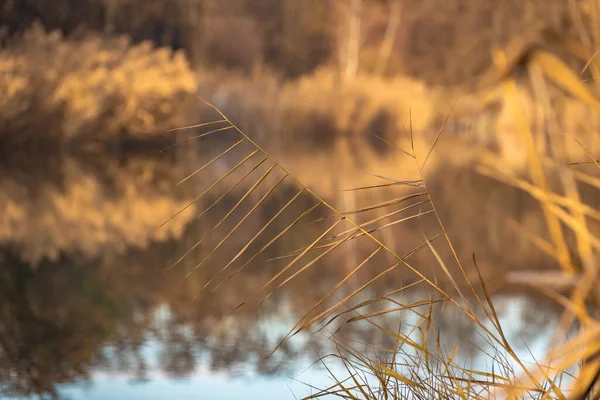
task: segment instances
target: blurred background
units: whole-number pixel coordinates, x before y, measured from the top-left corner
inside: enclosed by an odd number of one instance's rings
[[[415,163],[402,149],[408,149],[406,131],[412,129],[416,149],[429,147],[443,125],[444,131],[424,173],[433,199],[461,258],[470,260],[473,252],[516,337],[543,340],[536,333],[557,323],[557,307],[524,285],[509,283],[508,273],[556,268],[556,259],[515,234],[514,226],[526,226],[535,236],[548,234],[537,202],[521,190],[478,173],[474,167],[479,155],[490,151],[517,172],[527,168],[527,157],[506,103],[492,55],[497,48],[506,51],[525,115],[539,140],[540,151],[549,151],[546,125],[575,136],[593,153],[600,121],[592,107],[549,84],[541,97],[526,67],[527,53],[533,47],[554,48],[558,39],[581,34],[581,27],[597,22],[597,1],[536,0],[107,0],[0,0],[0,383],[1,397],[97,398],[266,398],[303,397],[313,389],[293,379],[327,387],[325,370],[303,371],[329,345],[325,334],[302,337],[263,361],[288,328],[373,249],[359,244],[298,277],[261,306],[250,303],[225,320],[231,311],[258,291],[277,272],[277,259],[307,244],[298,238],[318,237],[318,222],[297,226],[298,234],[270,247],[260,268],[247,268],[211,292],[201,290],[243,244],[297,193],[292,184],[282,186],[227,241],[207,264],[197,268],[212,247],[198,241],[217,225],[226,233],[236,224],[219,222],[253,182],[241,181],[232,188],[197,198],[248,153],[247,141],[238,145],[234,129],[198,137],[215,126],[169,131],[221,118],[196,96],[211,102],[303,183],[337,208],[350,210],[389,200],[414,189],[344,192],[348,189],[381,183],[381,179],[414,180]],[[382,233],[382,240],[402,253],[416,246],[431,226],[424,217],[396,225]],[[354,340],[385,343],[386,338],[367,325],[351,325],[343,332]],[[371,289],[376,296],[415,278],[399,272],[378,281]],[[446,329],[476,342],[465,320],[444,314]],[[586,155],[576,143],[561,146],[563,160],[577,162]],[[392,261],[382,261],[349,284],[359,285],[387,268]],[[591,206],[599,201],[589,187],[580,194]],[[298,213],[313,205],[304,193],[299,199]],[[318,207],[312,219],[321,223],[330,214]],[[168,269],[191,248],[199,253]],[[362,220],[387,217],[380,207]],[[250,212],[250,204],[235,210],[238,220]],[[581,60],[564,57],[566,64],[583,69]],[[196,169],[228,150],[200,174]],[[273,235],[295,219],[273,225]],[[433,257],[417,255],[425,266]],[[236,170],[253,177],[255,169]],[[551,102],[552,116],[542,113]]]

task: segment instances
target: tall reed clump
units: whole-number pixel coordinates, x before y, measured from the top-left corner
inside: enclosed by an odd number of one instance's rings
[[[17,39],[10,41],[0,52],[0,89],[3,94],[0,104],[0,139],[4,142],[44,141],[57,143],[75,140],[98,139],[107,140],[121,137],[140,138],[149,133],[184,124],[186,119],[185,97],[196,89],[196,78],[182,53],[165,48],[154,49],[148,42],[133,46],[126,37],[109,38],[89,35],[79,39],[66,39],[56,32],[47,33],[38,26],[34,26]]]
[[[298,225],[320,223],[320,234],[303,240],[304,244],[281,259],[279,271],[238,308],[257,300],[262,302],[299,275],[312,268],[345,268],[348,274],[302,315],[273,351],[301,332],[319,332],[332,327],[337,352],[320,358],[326,368],[331,358],[341,362],[348,374],[332,373],[333,384],[308,398],[335,396],[348,399],[453,398],[598,398],[600,394],[600,294],[598,290],[600,239],[600,213],[583,194],[600,189],[600,162],[573,132],[567,132],[555,122],[548,89],[553,85],[599,112],[598,91],[588,84],[557,55],[536,47],[524,62],[538,106],[534,111],[544,129],[534,133],[512,75],[502,81],[505,113],[512,118],[517,142],[525,151],[526,163],[517,168],[489,150],[481,154],[478,172],[521,191],[537,202],[546,227],[544,235],[528,231],[526,226],[517,226],[520,237],[550,256],[554,269],[547,273],[524,271],[511,275],[512,285],[532,285],[564,309],[546,359],[526,363],[513,347],[478,268],[476,255],[467,262],[458,257],[427,186],[426,170],[444,127],[425,149],[419,149],[411,126],[396,144],[415,165],[416,175],[411,181],[380,177],[384,182],[354,189],[368,191],[397,187],[410,188],[397,197],[359,208],[339,210],[300,181],[213,106],[221,121],[246,149],[236,166],[222,174],[199,198],[228,178],[235,185],[247,179],[252,184],[213,229],[183,254],[170,268],[174,268],[222,226],[227,226],[216,246],[208,248],[188,275],[210,262],[223,243],[230,239],[250,214],[284,188],[294,188],[286,204],[273,211],[272,218],[256,232],[247,232],[247,240],[235,254],[229,253],[220,270],[202,289],[217,290],[243,269],[260,266],[262,254],[283,237],[289,239]],[[467,344],[443,338],[440,316],[451,311],[463,316],[474,340],[468,345],[484,362],[473,366],[458,355]],[[600,30],[593,24],[587,28],[596,35],[592,41],[563,38],[563,51],[573,56],[585,71],[600,79],[600,65],[591,49],[600,46]],[[392,225],[431,220],[436,229],[421,232],[420,245],[406,250],[381,234]],[[344,324],[368,323],[390,339],[391,345],[384,347],[374,343],[357,343],[336,334]],[[385,282],[387,275],[405,273],[404,285],[374,296],[369,290],[375,281]],[[312,200],[304,202],[288,223],[281,221],[299,197]],[[200,173],[231,152],[235,145],[192,173]],[[500,70],[507,60],[500,50],[493,57]],[[225,220],[244,202],[248,202],[234,222]],[[378,271],[368,279],[355,284],[365,270]],[[315,209],[325,210],[328,218],[310,218]],[[358,242],[365,244],[366,252],[355,252],[351,245]],[[238,179],[235,174],[243,164],[249,172]],[[559,285],[551,284],[547,274],[558,275]],[[417,265],[414,254],[429,253],[429,261],[419,256]],[[370,218],[360,218],[378,210],[382,213]],[[343,96],[335,103],[344,106]],[[277,234],[265,237],[274,228]],[[310,100],[319,103],[318,95]],[[338,265],[345,256],[346,264]]]
[[[506,147],[499,153],[483,152],[479,160],[478,172],[521,191],[537,203],[545,221],[546,235],[534,234],[524,226],[516,226],[521,239],[552,257],[555,268],[547,271],[520,271],[509,274],[509,283],[514,286],[529,286],[553,300],[563,308],[550,351],[543,360],[537,360],[532,365],[522,362],[507,340],[484,282],[482,299],[474,290],[470,298],[459,296],[467,305],[465,313],[481,331],[491,350],[479,349],[492,366],[491,370],[478,370],[455,363],[458,346],[446,349],[433,329],[435,312],[424,312],[409,335],[388,330],[396,345],[373,357],[359,350],[351,343],[338,341],[340,352],[336,357],[341,358],[348,371],[349,380],[335,379],[334,385],[309,398],[331,395],[346,398],[521,398],[595,399],[600,396],[600,296],[599,286],[600,217],[595,200],[600,189],[600,164],[597,160],[598,130],[582,130],[581,126],[594,127],[600,111],[599,86],[584,81],[597,81],[600,72],[596,49],[600,46],[599,6],[595,2],[586,15],[574,11],[580,30],[580,38],[562,37],[559,51],[570,58],[564,59],[545,49],[533,49],[524,66],[528,75],[529,93],[522,93],[512,75],[501,83],[504,107],[499,125],[510,126],[513,132],[497,130],[497,135],[511,135],[512,146],[506,146],[507,138],[497,138]],[[506,57],[502,51],[495,51],[494,60],[500,71],[505,67]],[[573,108],[588,113],[585,121],[572,119]],[[483,318],[469,313],[469,302],[483,310]],[[438,257],[439,265],[447,272],[446,263],[461,264],[460,260],[443,260]],[[511,149],[521,155],[506,158]],[[579,62],[579,70],[571,69],[574,60]],[[484,328],[483,321],[487,321],[491,329]],[[428,243],[431,252],[438,252]],[[577,103],[576,107],[565,107]]]

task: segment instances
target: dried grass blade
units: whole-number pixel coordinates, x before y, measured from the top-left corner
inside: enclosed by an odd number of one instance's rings
[[[588,89],[585,84],[581,82],[579,75],[565,64],[561,59],[551,53],[540,50],[536,50],[531,57],[531,62],[538,66],[546,75],[552,81],[577,98],[585,102],[600,112],[600,101]]]
[[[301,258],[307,253],[310,248],[309,246],[304,252],[299,255],[274,276],[258,290],[254,294],[250,299],[251,300],[257,297],[257,296],[286,272]],[[317,242],[324,236],[329,232],[335,228],[338,224],[345,219],[339,219],[330,227],[317,238],[313,243]],[[247,302],[242,302],[236,309],[237,309]]]
[[[185,126],[176,128],[169,129],[162,132],[166,133],[184,130],[193,129],[202,127],[216,124],[221,123],[230,122],[226,119],[220,119],[222,120],[217,120],[208,122]]]
[[[242,197],[227,213],[209,232],[209,233],[197,242],[173,264],[168,269],[173,267],[180,262],[196,248],[217,229],[218,229],[223,222],[230,216],[249,195],[255,190],[258,185],[255,183],[251,188],[247,190],[245,194]],[[275,166],[273,166],[268,170],[267,174],[272,171]],[[262,182],[265,176],[264,174],[263,177],[259,178],[259,182]]]
[[[223,269],[222,271],[226,269],[245,253],[245,252],[252,244],[286,209],[303,193],[304,193],[304,189],[302,189],[291,199],[265,224],[263,226],[246,244],[234,257]]]
[[[242,177],[238,180],[223,193],[206,208],[185,224],[179,231],[185,229],[195,221],[201,218],[205,214],[218,204],[237,187],[250,175],[265,162],[269,159],[265,157]]]
[[[333,288],[314,305],[309,311],[304,314],[292,328],[288,334],[289,338],[301,331],[296,331],[296,329],[302,325],[302,329],[300,330],[307,329],[313,322],[317,321],[314,318],[306,323],[305,322],[309,315],[311,314],[322,304],[329,298],[345,283],[353,276],[377,254],[383,248],[380,246],[374,251],[364,260],[355,268],[348,274]]]
[[[409,310],[427,305],[429,305],[445,301],[445,299],[438,299],[436,300],[424,300],[413,303],[407,305],[403,305],[390,309],[381,310],[367,314],[356,317],[351,318],[345,322],[350,323],[355,322],[370,318],[400,311]]]
[[[159,228],[162,227],[171,221],[199,200],[207,193],[228,177],[246,162],[256,154],[258,153],[258,151],[254,151],[243,159],[237,165],[230,169],[227,173],[222,176],[208,188],[190,202],[175,214],[160,225]],[[253,170],[266,161],[265,157]]]
[[[435,139],[430,148],[422,164],[419,169],[421,173],[425,167],[427,162],[433,151],[440,138],[442,133],[445,128],[450,117],[456,105],[456,102],[452,107],[450,111],[447,115],[444,121],[437,134]]]
[[[178,186],[185,182],[194,176],[199,173],[212,164],[224,156],[228,153],[246,140],[247,139],[243,138],[237,142],[226,150],[196,170],[195,171],[184,178],[177,183],[176,186]]]
[[[266,296],[265,300],[274,292],[286,284],[300,274],[312,266],[335,249],[342,244],[352,236],[349,236],[343,240],[339,241],[336,245],[328,249],[314,258],[309,262],[305,264],[297,271],[289,277],[282,282],[275,288]],[[284,270],[280,271],[279,276],[286,270],[294,264],[293,260]],[[309,248],[301,255],[296,258],[296,262],[298,260],[311,249]]]
[[[408,200],[422,196],[427,194],[427,192],[419,192],[394,199],[372,205],[355,210],[349,211],[342,213],[345,216],[349,215],[353,215],[369,211],[381,208],[398,204]]]
[[[272,239],[264,246],[249,260],[226,279],[228,280],[240,272],[259,256],[274,243],[300,222],[304,218],[322,204],[321,202],[318,202],[309,209],[307,210],[298,217],[282,231],[278,234]],[[217,290],[224,282],[217,286],[214,290]]]
[[[242,197],[230,211],[221,219],[217,225],[209,234],[209,235],[214,231],[216,227],[220,226],[247,197],[256,190],[256,189],[267,177],[277,166],[273,164],[246,192]],[[186,276],[187,278],[196,270],[207,261],[210,257],[220,246],[245,220],[260,204],[271,192],[270,190],[261,200],[261,202],[258,202],[236,225],[214,249],[205,257],[203,261],[196,265]],[[288,175],[286,174],[281,180],[275,187]]]
[[[233,126],[229,126],[215,129],[205,133],[197,135],[175,143],[164,148],[160,151],[162,152],[183,144],[188,143],[197,139],[208,136],[212,134],[233,129]]]
[[[248,212],[238,222],[230,231],[211,251],[204,259],[201,263],[200,263],[194,268],[196,269],[205,263],[220,247],[243,223],[264,201],[269,195],[273,193],[280,184],[286,179],[288,175],[286,173],[280,180],[276,182]],[[204,289],[208,286],[223,272],[227,269],[230,264],[225,265],[219,272],[204,285],[202,289]]]

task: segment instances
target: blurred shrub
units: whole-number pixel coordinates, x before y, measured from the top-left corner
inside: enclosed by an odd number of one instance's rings
[[[196,79],[183,55],[165,48],[155,49],[148,43],[132,46],[126,38],[102,38],[91,36],[81,39],[65,39],[58,33],[47,33],[35,26],[0,52],[0,90],[5,94],[0,100],[0,135],[5,139],[21,141],[33,138],[50,138],[57,140],[112,138],[119,136],[139,136],[149,132],[178,126],[184,123],[186,94],[196,89]]]
[[[389,79],[372,76],[362,75],[344,83],[335,69],[327,68],[293,81],[281,80],[269,72],[257,71],[248,79],[242,76],[222,75],[215,77],[204,75],[199,84],[199,91],[218,107],[239,126],[269,151],[277,151],[292,147],[297,150],[302,148],[328,152],[341,141],[349,141],[365,150],[369,149],[378,152],[390,148],[381,139],[394,143],[405,136],[404,127],[409,127],[411,112],[413,128],[417,131],[422,130],[430,125],[435,114],[436,100],[439,95],[420,82],[403,76]]]
[[[404,133],[403,126],[409,127],[412,113],[412,125],[417,130],[423,130],[430,122],[434,112],[433,93],[422,83],[406,77],[399,77],[389,80],[363,74],[347,82],[341,82],[338,74],[331,70],[322,70],[313,75],[304,77],[287,85],[283,91],[282,108],[282,134],[292,140],[317,139],[332,135],[333,137],[358,136],[372,141],[381,142],[376,136],[393,143]]]

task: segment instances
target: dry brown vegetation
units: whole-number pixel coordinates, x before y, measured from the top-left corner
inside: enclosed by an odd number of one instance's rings
[[[338,318],[348,324],[367,321],[393,340],[394,346],[381,349],[376,343],[359,343],[375,354],[340,336],[332,337],[340,352],[331,357],[343,362],[352,378],[341,380],[310,398],[332,395],[345,398],[493,398],[501,395],[510,398],[595,398],[599,395],[598,326],[598,217],[595,191],[599,190],[595,118],[573,124],[572,104],[587,112],[597,113],[600,107],[596,89],[581,76],[589,68],[593,78],[599,72],[593,49],[600,44],[596,39],[587,48],[582,37],[565,36],[564,59],[545,49],[533,48],[521,65],[529,75],[517,82],[515,74],[506,75],[496,93],[480,93],[483,102],[494,98],[496,118],[489,133],[496,145],[473,146],[478,152],[465,150],[459,141],[445,146],[422,135],[419,141],[411,129],[394,144],[416,168],[410,178],[394,175],[350,192],[372,191],[382,193],[387,188],[405,188],[401,194],[392,194],[387,201],[360,205],[354,197],[347,208],[331,202],[305,181],[284,162],[278,163],[233,124],[234,133],[266,159],[263,176],[258,176],[249,192],[259,191],[254,200],[257,207],[287,184],[312,197],[315,206],[328,210],[329,218],[318,219],[320,230],[311,237],[299,237],[305,243],[285,257],[280,269],[251,298],[266,299],[300,276],[325,265],[346,269],[346,275],[300,318],[279,345],[301,332],[315,332]],[[474,256],[471,261],[459,251],[490,233],[483,221],[493,224],[502,219],[502,210],[490,221],[487,213],[476,215],[471,203],[464,206],[471,209],[473,235],[445,229],[465,222],[456,206],[444,204],[459,187],[461,168],[456,176],[440,161],[432,172],[433,159],[450,150],[442,157],[454,161],[459,157],[474,167],[478,176],[465,179],[481,184],[473,190],[487,190],[486,179],[496,180],[507,190],[499,190],[488,206],[513,209],[514,241],[499,236],[494,243],[481,244],[473,252],[484,254],[495,247],[511,264],[514,253],[545,253],[531,257],[548,270],[512,274],[509,280],[513,289],[524,284],[532,286],[564,308],[547,357],[530,366],[522,360],[506,337],[489,291],[498,289],[498,280],[488,282]],[[477,348],[489,361],[482,371],[457,361],[455,355],[464,342],[449,347],[440,337],[438,308],[463,315],[470,321],[467,329],[480,335],[486,346]],[[238,272],[250,267],[263,250],[250,245],[264,233],[260,230],[234,255],[228,256],[222,269],[205,286],[226,282]],[[343,120],[355,120],[357,127],[363,126],[358,108],[368,116],[370,103],[385,109],[374,90],[361,107],[349,106],[333,91],[322,90],[312,101],[339,105],[330,109]],[[403,275],[403,283],[386,295],[375,296],[366,301],[360,296],[374,281],[385,280],[390,275]],[[391,225],[417,223],[421,234],[403,235],[401,242],[386,233]],[[238,224],[197,263],[200,269],[236,231]],[[504,51],[493,52],[495,65],[501,72],[508,62]],[[370,281],[361,281],[363,270],[373,271],[390,266]],[[600,28],[582,14],[579,24],[595,33]],[[289,228],[307,221],[312,208],[303,204],[305,211]],[[329,129],[345,129],[333,116],[322,124]],[[404,295],[415,285],[424,290],[418,298]],[[364,152],[351,152],[347,155],[369,164]],[[454,195],[464,202],[472,199],[470,194],[462,190]],[[301,83],[290,98],[303,99]],[[337,84],[350,91],[355,83],[347,80]],[[365,284],[353,292],[349,285],[358,281]],[[362,252],[351,249],[355,242],[363,243]],[[341,265],[334,254],[345,256],[347,261]],[[335,141],[347,141],[352,135],[346,134]],[[407,313],[412,315],[414,323],[407,322]],[[361,75],[351,77],[360,82]]]
[[[296,76],[308,72],[327,60],[333,46],[329,11],[333,1],[305,0],[300,8],[294,0],[267,0],[263,1],[243,0],[175,0],[158,0],[150,2],[142,0],[59,0],[51,4],[43,0],[27,0],[18,2],[3,0],[0,4],[0,23],[11,35],[22,31],[38,20],[50,30],[60,30],[67,35],[76,35],[84,31],[127,35],[136,43],[152,40],[156,45],[183,49],[194,64],[248,70],[255,61],[264,62],[275,70],[288,76]]]
[[[8,97],[1,111],[5,137],[21,132],[60,138],[89,138],[99,131],[111,138],[123,134],[136,136],[182,123],[186,113],[172,101],[198,87],[201,95],[218,106],[197,117],[217,116],[224,128],[213,133],[237,151],[213,147],[219,158],[180,177],[199,193],[156,199],[134,185],[119,189],[122,202],[106,199],[112,210],[87,211],[103,193],[101,186],[80,172],[60,190],[49,189],[29,204],[18,183],[8,179],[5,202],[10,216],[0,233],[27,246],[28,261],[59,257],[63,249],[95,256],[119,244],[145,248],[149,240],[167,240],[184,228],[191,230],[168,273],[180,278],[202,275],[186,289],[204,300],[210,290],[221,294],[218,310],[200,322],[205,325],[279,295],[280,289],[298,281],[306,289],[290,294],[298,322],[276,348],[282,349],[293,335],[368,322],[388,342],[363,342],[360,350],[342,334],[332,337],[341,359],[354,379],[317,394],[353,398],[486,398],[495,397],[595,398],[598,394],[599,295],[597,291],[600,218],[598,211],[599,93],[594,81],[600,74],[595,52],[600,43],[598,2],[502,2],[502,7],[477,1],[421,2],[413,7],[400,0],[403,21],[384,67],[378,64],[393,2],[377,1],[362,14],[353,7],[335,7],[333,2],[312,2],[317,9],[284,0],[275,2],[178,2],[170,9],[160,0],[136,15],[136,0],[97,4],[104,20],[88,29],[128,33],[136,42],[145,39],[182,48],[207,69],[196,79],[182,56],[117,39],[77,39],[73,23],[48,19],[47,26],[64,25],[65,38],[34,29],[2,50],[0,68]],[[505,337],[490,293],[520,291],[532,284],[562,310],[555,349],[538,365],[524,364]],[[479,355],[487,358],[493,370],[474,371],[456,358],[465,336],[481,338]],[[439,338],[444,313],[456,313],[466,318],[454,343]],[[490,52],[515,38],[522,35],[527,54],[511,64],[503,51]],[[146,236],[148,229],[177,207],[184,211],[157,236]],[[483,72],[508,71],[490,87],[468,85]],[[538,44],[538,29],[551,27],[562,40]],[[240,291],[231,283],[250,269],[261,271]],[[454,126],[454,132],[437,137],[438,128]],[[344,23],[335,31],[325,16]],[[41,214],[39,221],[26,218],[34,209]],[[359,24],[360,41],[348,33]],[[219,212],[206,212],[213,204],[223,205]],[[39,10],[43,2],[31,0],[32,9]],[[449,125],[443,121],[456,103]],[[90,243],[79,240],[84,228]],[[137,171],[126,179],[142,179]],[[132,216],[137,224],[122,223]]]
[[[47,33],[38,25],[0,50],[0,85],[4,94],[0,102],[1,140],[5,143],[13,141],[17,143],[40,141],[50,144],[78,140],[109,140],[118,138],[139,137],[184,124],[187,118],[186,97],[196,89],[196,78],[183,55],[166,48],[154,49],[148,42],[133,46],[126,37],[108,39],[91,36],[81,39],[65,39],[57,32]]]
[[[344,60],[349,2],[326,0],[305,0],[301,4],[293,0],[203,0],[155,0],[150,3],[139,0],[57,0],[50,5],[43,0],[25,0],[18,2],[6,0],[0,2],[0,24],[12,34],[24,30],[37,20],[49,29],[58,29],[69,36],[85,31],[126,34],[136,43],[149,39],[158,45],[183,49],[196,66],[226,67],[249,71],[254,63],[260,63],[287,77],[295,77],[312,72],[322,65],[336,66]],[[502,46],[515,37],[528,38],[541,27],[553,27],[560,31],[574,33],[569,1],[549,0],[544,2],[512,0],[496,3],[474,0],[422,1],[417,4],[411,0],[372,0],[362,6],[360,22],[361,40],[358,70],[363,73],[378,72],[388,76],[407,74],[431,84],[455,85],[469,79],[491,66],[490,48]],[[399,16],[400,24],[388,32],[388,27],[395,15]],[[387,57],[381,55],[388,43],[391,50]],[[383,58],[387,62],[383,68],[378,64]]]
[[[148,133],[196,122],[184,99],[187,92],[195,91],[197,79],[204,83],[200,95],[213,100],[235,120],[243,113],[245,130],[266,137],[298,137],[332,143],[333,138],[370,130],[390,140],[391,127],[406,126],[410,106],[416,129],[436,130],[457,98],[461,98],[453,118],[460,119],[456,125],[476,126],[472,135],[480,142],[493,145],[496,140],[487,133],[497,124],[497,130],[510,130],[499,113],[502,100],[486,100],[488,87],[479,92],[467,91],[483,72],[493,71],[490,49],[516,40],[526,46],[542,28],[551,28],[560,33],[576,33],[567,2],[503,2],[501,6],[467,0],[445,2],[443,8],[428,0],[416,6],[400,1],[375,1],[362,8],[356,63],[358,76],[347,82],[343,72],[352,57],[348,54],[350,9],[339,2],[318,2],[300,7],[294,1],[272,0],[267,2],[241,1],[156,1],[142,8],[137,1],[91,1],[88,9],[71,0],[62,0],[51,10],[43,1],[31,0],[22,3],[2,2],[2,24],[10,34],[25,33],[24,38],[3,40],[1,84],[8,95],[3,99],[1,121],[4,135],[18,142],[41,137],[72,139],[139,137]],[[558,115],[563,112],[585,114],[587,110],[568,100],[553,104]],[[38,19],[46,29],[57,29],[64,34],[44,32],[41,28],[24,29]],[[202,71],[199,78],[191,71],[183,55]],[[510,134],[497,137],[514,150]],[[126,37],[101,36],[97,33],[122,34]],[[403,24],[393,25],[393,16],[400,18]],[[148,43],[167,47],[154,50]],[[167,48],[183,49],[183,53],[174,53]],[[565,115],[564,125],[574,120]],[[445,42],[429,39],[444,36]],[[257,110],[256,118],[248,110]],[[227,101],[218,100],[227,94]]]

